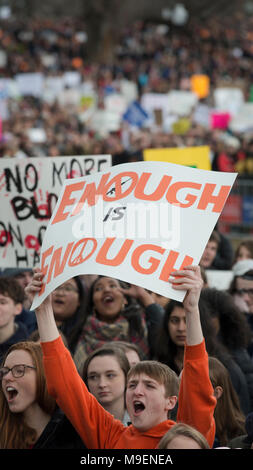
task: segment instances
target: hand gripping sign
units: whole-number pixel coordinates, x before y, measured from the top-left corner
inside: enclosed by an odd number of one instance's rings
[[[120,279],[138,285],[165,296],[183,301],[185,292],[172,290],[168,280],[172,271],[187,265],[198,264],[207,242],[226,201],[237,174],[207,171],[164,162],[139,162],[114,166],[108,170],[92,175],[65,181],[44,237],[41,252],[41,269],[44,274],[42,289],[33,302],[32,309],[36,308],[55,288],[71,277],[82,274],[101,274]]]

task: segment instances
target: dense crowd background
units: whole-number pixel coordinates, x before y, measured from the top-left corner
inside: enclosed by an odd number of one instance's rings
[[[98,109],[103,109],[106,95],[120,90],[122,79],[137,85],[138,101],[146,93],[166,93],[172,90],[190,90],[190,77],[194,74],[206,74],[210,80],[210,94],[198,102],[213,108],[214,104],[213,90],[219,86],[235,86],[243,90],[245,102],[250,102],[252,75],[251,63],[253,51],[252,18],[241,12],[231,17],[212,17],[200,23],[191,18],[183,28],[150,22],[137,21],[122,31],[118,42],[114,47],[114,63],[96,63],[87,59],[85,24],[79,20],[63,19],[56,22],[46,19],[25,21],[1,20],[0,40],[2,64],[0,68],[1,76],[6,78],[25,73],[41,73],[46,77],[61,77],[67,70],[80,73],[82,83],[91,87],[96,96]],[[25,157],[111,153],[116,163],[142,159],[144,148],[210,145],[213,170],[234,171],[249,175],[253,173],[253,128],[241,133],[211,128],[194,119],[194,112],[189,116],[190,124],[183,133],[177,134],[157,126],[133,127],[123,120],[117,131],[104,133],[93,129],[88,120],[83,119],[84,108],[80,103],[46,100],[30,95],[8,100],[8,117],[3,122],[3,135],[1,140],[0,153],[2,157]],[[46,136],[43,142],[37,143],[31,140],[27,131],[31,128],[41,128]]]
[[[23,20],[0,20],[0,115],[2,110],[0,158],[16,158],[111,154],[114,164],[142,160],[144,149],[209,145],[212,170],[235,171],[251,179],[253,172],[253,126],[242,132],[233,132],[230,128],[214,130],[195,116],[196,108],[187,117],[188,123],[183,132],[174,133],[172,129],[165,130],[159,122],[134,126],[122,117],[119,128],[109,131],[92,125],[87,106],[78,98],[74,100],[75,86],[67,85],[58,97],[26,95],[4,94],[1,80],[15,77],[20,74],[41,73],[46,78],[62,77],[66,72],[78,72],[81,86],[92,91],[98,110],[103,110],[108,96],[121,91],[123,81],[133,85],[137,93],[135,100],[140,102],[145,93],[167,93],[173,90],[190,90],[190,80],[193,74],[206,74],[210,80],[210,93],[197,103],[212,109],[214,105],[214,90],[220,86],[234,86],[242,89],[245,102],[251,102],[253,42],[253,18],[241,12],[231,17],[212,17],[200,23],[192,18],[182,27],[151,21],[137,21],[121,31],[120,38],[114,46],[114,58],[112,62],[94,62],[88,59],[86,45],[85,20],[61,19],[56,22],[49,19]],[[91,276],[78,276],[67,281],[53,292],[53,311],[58,328],[82,378],[104,408],[128,426],[129,416],[125,407],[126,374],[132,364],[147,359],[154,359],[168,365],[179,377],[183,367],[186,332],[186,315],[182,304],[135,286],[126,286],[114,278]],[[252,239],[248,240],[235,251],[225,236],[215,233],[206,246],[201,265],[204,285],[201,293],[199,305],[201,324],[209,357],[210,378],[217,401],[215,412],[216,432],[214,447],[252,448],[253,380],[253,264]],[[20,414],[20,422],[14,420],[12,410],[6,403],[14,402],[20,391],[10,388],[0,392],[0,402],[3,412],[0,418],[0,448],[81,448],[85,447],[67,419],[48,397],[39,346],[34,345],[40,340],[35,314],[29,310],[30,304],[24,290],[33,277],[30,269],[7,269],[0,273],[0,357],[5,368],[1,369],[2,379],[10,374],[8,354],[20,354],[18,343],[24,341],[19,348],[36,362],[48,408],[44,428],[34,415],[28,427],[25,407]],[[102,346],[102,354],[121,370],[121,382],[115,385],[111,381],[112,400],[102,400],[95,382],[97,375],[89,376],[89,366]],[[212,288],[208,283],[207,271],[230,270],[232,281],[225,291]],[[33,139],[29,130],[41,130],[45,138]],[[26,378],[26,372],[22,368],[14,371],[17,379]],[[114,305],[113,320],[107,312],[109,304]],[[107,301],[101,300],[102,291],[106,291]],[[24,432],[21,437],[18,427],[21,423]]]

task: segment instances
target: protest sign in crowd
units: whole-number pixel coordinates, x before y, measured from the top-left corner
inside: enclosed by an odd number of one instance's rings
[[[0,449],[81,449],[83,453],[93,449],[175,449],[252,448],[253,384],[253,250],[251,237],[234,246],[217,225],[236,180],[253,174],[252,18],[241,12],[229,18],[211,17],[200,22],[192,18],[182,27],[173,27],[165,21],[135,22],[122,31],[114,50],[113,64],[87,60],[85,21],[71,19],[23,21],[8,19],[0,21],[0,209]]]

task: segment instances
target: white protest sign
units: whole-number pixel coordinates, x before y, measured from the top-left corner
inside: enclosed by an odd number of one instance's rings
[[[146,93],[142,95],[141,100],[141,105],[144,109],[146,111],[151,114],[154,110],[159,109],[160,109],[164,112],[162,113],[167,113],[169,104],[168,98],[168,94],[164,93]]]
[[[65,179],[93,174],[111,167],[111,155],[101,155],[87,156],[48,157],[23,159],[13,158],[0,158],[0,205],[1,209],[0,224],[0,267],[33,267],[39,265],[39,255],[43,237]]]
[[[9,96],[8,89],[8,79],[1,78],[0,81],[0,99],[4,99],[8,97]]]
[[[121,114],[104,109],[97,109],[94,111],[92,107],[92,113],[89,118],[88,127],[104,136],[108,135],[110,132],[114,132],[119,130],[121,125]]]
[[[118,114],[121,116],[126,111],[127,107],[127,102],[124,96],[120,94],[116,93],[112,93],[114,94],[110,94],[104,98],[104,105],[106,110],[112,113]]]
[[[62,106],[78,106],[80,102],[81,97],[81,93],[79,88],[66,88],[68,89],[63,89],[57,96],[57,100],[60,104]]]
[[[19,89],[19,87],[15,79],[11,79],[7,78],[6,80],[7,84],[8,96],[9,98],[18,99],[21,95]]]
[[[141,98],[141,105],[144,110],[148,113],[150,117],[149,121],[146,125],[151,127],[156,125],[157,121],[159,126],[164,124],[169,111],[169,102],[167,93],[144,93]],[[167,129],[167,126],[164,127]]]
[[[168,93],[168,110],[170,113],[174,113],[180,116],[184,116],[184,115],[188,116],[191,112],[192,110],[198,102],[198,96],[194,93],[190,91],[176,90],[172,90],[172,91]]]
[[[211,110],[209,106],[205,104],[201,103],[199,103],[195,108],[192,118],[195,123],[199,124],[204,127],[208,128],[210,125],[210,114]]]
[[[206,274],[208,282],[208,286],[211,288],[215,288],[219,290],[228,290],[232,281],[234,277],[234,274],[232,270],[220,270],[206,269]]]
[[[47,136],[45,130],[42,128],[31,128],[27,130],[27,134],[29,138],[30,141],[34,143],[42,143],[47,141]]]
[[[51,67],[55,66],[57,61],[57,57],[56,54],[50,53],[52,54],[47,53],[43,53],[41,54],[40,55],[40,60],[43,66],[48,68]]]
[[[135,82],[124,79],[123,78],[120,82],[120,91],[121,93],[124,97],[128,105],[134,101],[138,99],[138,88],[136,83]]]
[[[64,82],[62,77],[60,76],[56,76],[58,77],[46,77],[44,83],[43,95],[43,99],[49,102],[49,103],[53,103],[57,97],[64,89]]]
[[[237,115],[232,118],[228,126],[231,131],[234,132],[238,133],[242,132],[242,133],[253,130],[253,103],[248,102],[250,103],[244,103]]]
[[[42,97],[43,93],[44,83],[44,75],[41,73],[23,73],[15,75],[15,79],[19,91],[22,96],[31,95],[37,97]]]
[[[244,103],[244,96],[242,90],[239,88],[233,88],[226,87],[222,88],[215,88],[213,95],[214,95],[215,109],[224,112],[229,112],[234,117],[239,111],[241,107]]]
[[[79,72],[75,71],[66,71],[68,72],[64,72],[63,77],[64,84],[69,87],[78,87],[81,83],[81,75]]]
[[[198,264],[210,235],[218,219],[236,177],[236,173],[212,172],[169,163],[151,161],[117,165],[106,171],[89,176],[65,181],[45,235],[41,251],[41,269],[44,274],[43,285],[40,294],[35,297],[32,308],[36,308],[55,288],[73,276],[83,274],[101,274],[124,280],[133,284],[139,285],[165,296],[182,301],[185,293],[173,290],[168,281],[171,271],[187,265]]]

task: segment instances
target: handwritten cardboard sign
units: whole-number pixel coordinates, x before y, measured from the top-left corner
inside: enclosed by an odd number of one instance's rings
[[[65,179],[93,174],[111,167],[111,155],[96,155],[94,156],[77,156],[19,159],[15,158],[9,159],[0,159],[0,267],[33,267],[39,265],[40,256],[40,250],[44,234]]]
[[[117,165],[106,171],[89,176],[65,181],[45,234],[41,251],[41,268],[44,274],[43,286],[40,293],[34,300],[32,309],[36,308],[52,290],[73,276],[83,274],[101,274],[114,277],[144,287],[167,297],[182,300],[185,293],[173,291],[168,281],[171,272],[186,265],[198,264],[207,242],[221,212],[236,177],[235,173],[212,172],[163,162],[139,162]]]

